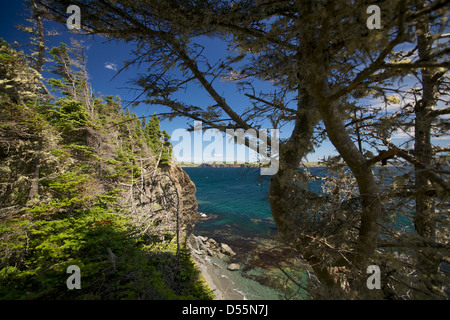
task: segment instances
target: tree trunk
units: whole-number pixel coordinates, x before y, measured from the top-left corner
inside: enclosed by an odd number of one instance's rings
[[[338,285],[329,271],[325,263],[318,257],[314,247],[309,246],[309,239],[299,236],[302,226],[294,223],[292,214],[295,210],[290,203],[291,191],[295,191],[298,187],[293,182],[294,178],[298,172],[300,163],[305,156],[311,151],[311,140],[314,132],[314,128],[320,121],[319,113],[310,96],[306,91],[299,93],[298,113],[296,119],[295,127],[289,139],[280,146],[279,170],[271,179],[269,190],[269,200],[271,212],[280,234],[287,242],[295,244],[295,249],[297,249],[305,260],[309,263],[320,282],[327,288]]]
[[[305,92],[299,93],[298,112],[294,129],[288,141],[280,145],[279,171],[271,179],[269,190],[269,198],[271,211],[278,228],[281,233],[289,232],[293,228],[292,221],[286,213],[289,209],[283,201],[284,196],[287,195],[292,188],[292,183],[294,176],[298,173],[298,169],[303,157],[310,151],[311,140],[315,127],[319,121],[318,111],[312,103],[311,97]]]
[[[373,259],[375,256],[379,231],[378,222],[382,214],[382,205],[379,195],[379,190],[373,173],[370,165],[352,141],[344,125],[337,102],[329,100],[330,94],[330,90],[327,79],[319,76],[312,82],[310,87],[322,119],[325,125],[328,137],[352,172],[358,184],[359,191],[362,202],[362,211],[360,221],[360,227],[357,247],[355,249],[354,257],[350,257],[354,262],[355,274],[364,275],[368,266],[373,264]],[[356,290],[363,294],[366,278],[356,275],[352,290]],[[321,72],[319,70],[316,75],[327,75],[326,70]]]
[[[422,99],[415,105],[415,156],[418,161],[428,167],[432,167],[433,155],[431,141],[431,130],[432,120],[427,114],[433,110],[436,102],[436,95],[435,84],[432,78],[432,72],[428,69],[422,69],[422,87],[423,85]],[[434,225],[433,221],[434,209],[434,200],[433,196],[428,196],[427,191],[432,187],[424,172],[423,168],[415,167],[416,204],[415,228],[420,236],[429,237],[434,237]],[[420,60],[424,62],[429,62],[433,41],[430,34],[429,26],[425,23],[419,23],[417,27],[418,31],[418,47]]]
[[[429,168],[433,166],[433,155],[431,141],[431,135],[432,119],[428,114],[433,110],[436,103],[436,80],[433,80],[433,71],[429,69],[421,69],[422,81],[422,99],[415,105],[415,147],[414,151],[416,160],[422,165],[420,167],[415,165],[415,195],[416,207],[414,222],[416,231],[423,241],[433,243],[435,239],[435,203],[434,196],[428,193],[433,187],[426,175],[423,165]],[[433,251],[425,248],[418,252],[417,263],[417,270],[422,279],[430,291],[434,291],[432,278],[438,273],[439,262]],[[419,59],[424,62],[431,62],[430,56],[432,52],[432,48],[433,40],[430,33],[430,28],[428,22],[419,22],[417,26]],[[418,9],[422,9],[426,6],[424,1]]]
[[[28,195],[28,201],[32,200],[33,199],[37,196],[39,195],[39,191],[40,171],[40,153],[42,149],[42,143],[41,138],[37,138],[39,139],[38,147],[35,149],[34,160],[33,158],[32,164],[31,183]]]
[[[45,39],[44,28],[42,18],[37,6],[36,1],[32,0],[34,1],[31,1],[33,13],[33,16],[36,21],[37,29],[38,27],[37,34],[38,38],[37,49],[38,56],[36,60],[36,71],[41,72],[44,64],[45,62]]]

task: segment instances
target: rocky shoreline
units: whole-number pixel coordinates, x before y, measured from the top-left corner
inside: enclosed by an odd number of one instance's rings
[[[188,239],[187,245],[195,262],[199,270],[214,293],[218,300],[246,300],[245,294],[239,291],[236,287],[233,278],[230,274],[226,275],[226,273],[240,270],[240,265],[232,261],[236,254],[230,246],[224,243],[220,243],[213,239],[203,236],[198,236],[191,234]]]
[[[296,283],[302,283],[308,275],[309,268],[290,247],[274,239],[265,238],[223,237],[219,233],[213,237],[190,235],[187,240],[187,246],[196,265],[218,300],[255,300],[306,299],[307,292],[299,288]],[[285,271],[292,277],[287,280]],[[294,278],[296,282],[289,281]],[[226,240],[226,244],[221,241]]]

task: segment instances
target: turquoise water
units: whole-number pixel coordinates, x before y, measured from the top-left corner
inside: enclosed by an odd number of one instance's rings
[[[270,176],[260,176],[258,168],[219,168],[197,167],[185,167],[184,169],[196,185],[197,191],[198,211],[207,217],[196,222],[194,234],[211,237],[218,241],[229,244],[238,255],[231,262],[238,262],[241,267],[241,271],[227,272],[226,263],[222,266],[224,270],[224,276],[232,280],[239,293],[243,293],[248,300],[259,299],[284,299],[289,291],[283,281],[285,277],[277,267],[277,263],[284,262],[296,279],[305,279],[305,273],[296,260],[293,264],[290,259],[290,249],[278,250],[279,244],[275,239],[277,232],[276,226],[271,215],[268,194]],[[294,297],[301,300],[307,294],[302,292]],[[280,290],[280,284],[284,285],[284,289]],[[296,292],[297,288],[290,290]]]
[[[195,234],[214,238],[218,241],[229,244],[238,254],[239,263],[244,266],[243,270],[233,274],[236,279],[237,284],[241,286],[239,290],[246,293],[246,297],[255,297],[269,299],[277,297],[282,300],[286,293],[279,290],[273,290],[274,285],[264,286],[264,284],[273,283],[276,278],[280,279],[284,276],[276,271],[274,260],[278,263],[282,252],[270,249],[278,245],[275,240],[277,232],[276,226],[271,215],[268,194],[270,176],[260,176],[258,168],[222,168],[200,167],[186,167],[184,168],[197,188],[198,211],[207,217],[197,221],[194,231]],[[404,232],[413,227],[412,217],[397,216],[388,224],[393,224],[397,230],[403,229]],[[376,174],[391,183],[393,178],[405,169],[387,168],[377,169]],[[291,271],[300,279],[305,279],[304,265],[299,264],[292,267]],[[324,168],[310,168],[312,174],[319,176],[323,176],[327,174]],[[312,191],[320,193],[321,186],[319,180],[308,186]],[[308,296],[305,292],[295,298],[301,299]],[[408,205],[415,206],[411,200]],[[392,214],[392,210],[388,210]]]
[[[237,233],[250,236],[273,236],[276,232],[276,227],[271,214],[268,196],[268,192],[271,176],[261,176],[259,168],[222,168],[200,167],[183,167],[197,187],[198,211],[214,218],[203,221],[199,221],[196,225],[196,230],[204,232],[216,232],[231,228]],[[310,168],[311,173],[318,176],[322,176],[326,174],[325,168]],[[320,181],[310,183],[309,188],[315,192],[321,192]]]
[[[198,211],[213,218],[201,221],[196,224],[196,229],[201,235],[201,231],[210,232],[233,228],[236,232],[240,232],[249,235],[271,235],[276,231],[276,227],[271,215],[268,199],[268,192],[270,176],[259,176],[259,169],[253,168],[220,168],[198,167],[185,167],[184,169],[188,174],[197,187],[197,191]]]
[[[270,176],[260,176],[258,168],[222,168],[200,167],[185,167],[184,169],[196,185],[197,189],[198,211],[210,218],[197,222],[195,229],[198,234],[212,235],[236,238],[255,237],[270,237],[276,235],[276,226],[271,215],[268,194]],[[382,176],[389,186],[394,177],[404,173],[404,168],[395,168],[376,168],[375,172],[378,177]],[[394,229],[407,231],[413,227],[413,222],[411,217],[400,215],[393,219]],[[311,173],[317,176],[324,176],[328,174],[325,168],[310,168]],[[320,194],[321,190],[320,181],[315,181],[309,185],[309,189]],[[415,206],[412,200],[403,205]],[[392,211],[387,207],[387,211]]]

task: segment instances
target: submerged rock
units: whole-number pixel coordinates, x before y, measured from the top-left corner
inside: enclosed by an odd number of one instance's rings
[[[227,255],[231,256],[235,256],[236,254],[227,244],[221,243],[221,252]]]
[[[236,271],[240,270],[240,268],[239,264],[233,263],[232,263],[228,265],[227,269],[231,271]]]

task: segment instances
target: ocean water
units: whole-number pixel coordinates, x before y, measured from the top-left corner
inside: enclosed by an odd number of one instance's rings
[[[198,211],[210,218],[196,223],[196,231],[220,233],[222,231],[232,229],[234,233],[243,236],[258,236],[263,237],[276,235],[276,226],[271,214],[269,202],[268,193],[271,176],[261,176],[259,168],[227,168],[195,167],[183,167],[197,187]],[[309,169],[313,175],[322,176],[327,174],[325,168],[314,167]],[[321,193],[321,181],[316,181],[309,185],[310,190]]]
[[[229,244],[237,254],[235,260],[228,262],[238,262],[241,266],[241,270],[223,275],[232,278],[239,292],[244,293],[247,299],[283,299],[287,298],[304,299],[308,297],[307,292],[289,286],[283,273],[278,269],[281,262],[289,272],[290,276],[296,278],[296,282],[306,284],[306,266],[297,260],[294,253],[287,248],[279,249],[280,243],[276,241],[277,229],[271,214],[268,196],[270,176],[260,176],[258,168],[222,168],[200,167],[183,167],[197,187],[198,210],[205,218],[197,221],[194,231],[195,234],[214,238],[215,240]],[[403,174],[410,168],[376,168],[375,173],[378,177],[382,177],[390,183],[396,175]],[[414,227],[411,217],[400,216],[395,219],[393,228],[406,230]],[[324,168],[309,168],[314,175],[321,176],[328,174]],[[308,187],[313,191],[320,192],[321,188],[320,182],[316,181]],[[226,270],[226,261],[223,266]],[[409,203],[412,207],[415,203]]]
[[[236,291],[243,294],[246,299],[270,300],[290,298],[303,299],[308,295],[304,292],[298,292],[298,288],[285,283],[286,278],[278,267],[281,262],[295,279],[303,282],[306,277],[305,271],[295,258],[291,258],[290,248],[279,249],[280,243],[276,241],[277,229],[271,214],[268,196],[270,176],[260,176],[258,168],[221,168],[199,167],[183,167],[196,186],[197,190],[198,211],[206,217],[196,222],[194,233],[198,235],[203,235],[228,244],[237,254],[236,258],[227,262],[237,262],[242,267],[240,271],[229,272],[226,268],[226,262],[222,264],[223,276],[232,279]]]
[[[238,233],[250,235],[267,235],[272,234],[276,231],[276,227],[271,215],[268,199],[268,192],[270,176],[260,176],[258,168],[221,168],[199,167],[185,167],[184,169],[195,184],[197,189],[197,199],[199,207],[198,211],[210,218],[196,223],[196,231],[212,232],[216,233],[223,230],[228,230],[232,228]]]

